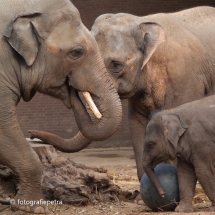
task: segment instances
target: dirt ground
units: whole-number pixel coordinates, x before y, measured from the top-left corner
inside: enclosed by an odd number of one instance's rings
[[[108,170],[108,172],[113,178],[113,182],[119,186],[120,186],[122,190],[133,192],[136,190],[139,190],[139,183],[136,174],[136,167],[134,158],[134,154],[132,148],[128,147],[121,147],[119,148],[110,148],[90,149],[86,149],[74,154],[60,153],[62,155],[74,161],[74,162],[83,164],[89,166],[101,166]],[[115,203],[109,203],[111,202],[103,203],[96,202],[85,206],[81,206],[61,205],[49,206],[50,214],[63,215],[75,214],[86,215],[94,215],[98,214],[109,215],[133,215],[137,214],[152,215],[163,215],[167,214],[174,215],[179,213],[173,212],[152,212],[147,206],[139,205],[134,202],[124,202],[119,200]],[[215,212],[210,212],[208,207],[210,204],[210,202],[202,190],[201,186],[197,184],[196,194],[193,201],[195,212],[191,213],[180,213],[180,214],[198,215],[215,214]],[[0,214],[7,215],[23,215],[29,213],[17,212],[11,212],[9,206],[0,206]]]

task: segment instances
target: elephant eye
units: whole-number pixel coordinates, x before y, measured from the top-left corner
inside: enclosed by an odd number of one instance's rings
[[[83,49],[81,48],[83,47],[77,47],[71,51],[69,55],[72,59],[73,57],[73,60],[76,60],[80,58],[84,53]]]
[[[153,149],[154,148],[156,144],[153,142],[149,142],[148,145],[149,149]]]
[[[112,61],[110,65],[110,70],[113,74],[117,74],[121,72],[122,71],[124,67],[123,63],[122,63],[118,61]]]

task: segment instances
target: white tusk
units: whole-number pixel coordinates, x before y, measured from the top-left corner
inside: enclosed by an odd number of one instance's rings
[[[100,119],[102,118],[102,114],[101,114],[93,101],[91,96],[89,92],[85,91],[82,91],[83,96],[85,99],[90,108],[96,117],[96,118]]]

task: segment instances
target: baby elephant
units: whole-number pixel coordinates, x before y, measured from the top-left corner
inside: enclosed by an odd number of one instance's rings
[[[177,172],[179,181],[180,199],[180,203],[175,210],[179,212],[189,212],[193,211],[192,200],[194,193],[197,180],[198,180],[212,203],[211,210],[215,211],[215,96],[210,96],[202,99],[181,105],[173,109],[159,112],[154,115],[147,126],[144,144],[143,165],[145,171],[157,189],[160,195],[164,196],[165,194],[161,185],[153,169],[158,164],[168,159],[173,159],[178,158]]]

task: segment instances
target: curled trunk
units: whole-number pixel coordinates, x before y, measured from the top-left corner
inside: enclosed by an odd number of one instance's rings
[[[101,119],[96,118],[92,112],[88,105],[83,104],[83,103],[79,97],[78,92],[72,90],[71,95],[71,99],[73,102],[73,110],[76,121],[80,131],[84,137],[92,141],[99,141],[104,140],[108,138],[115,133],[119,126],[121,121],[122,116],[121,103],[119,97],[114,88],[110,88],[107,92],[99,97],[92,95],[93,100],[102,115]],[[103,87],[107,87],[104,84]]]
[[[29,131],[31,134],[31,139],[36,138],[40,139],[46,143],[52,145],[59,150],[63,152],[76,152],[81,150],[88,146],[92,141],[99,141],[104,140],[110,137],[118,128],[120,124],[122,116],[122,109],[120,100],[118,95],[108,75],[105,73],[103,78],[102,76],[100,81],[99,79],[99,84],[95,84],[93,89],[89,90],[94,103],[98,109],[102,116],[100,119],[96,118],[94,114],[91,110],[88,105],[83,103],[83,102],[79,96],[79,92],[82,92],[71,88],[71,95],[72,107],[77,124],[79,128],[79,131],[77,135],[70,139],[64,139],[56,135],[50,133],[39,131],[33,130]],[[102,89],[99,87],[103,81]],[[95,93],[95,89],[97,90]]]
[[[31,135],[31,139],[37,138],[40,139],[45,143],[47,143],[54,146],[54,147],[60,151],[68,153],[72,153],[77,152],[83,149],[89,145],[92,142],[87,139],[86,139],[79,131],[77,135],[70,139],[64,139],[56,135],[46,132],[35,130],[30,130],[29,132]]]
[[[40,139],[54,146],[61,151],[68,152],[73,152],[81,150],[87,146],[93,141],[99,141],[107,139],[116,132],[120,124],[122,116],[122,108],[120,99],[110,77],[109,77],[103,61],[99,54],[99,50],[96,42],[95,44],[96,50],[90,55],[86,65],[84,64],[74,72],[71,73],[68,77],[68,82],[70,89],[71,103],[74,115],[80,132],[74,137],[70,139],[63,139],[55,135],[36,131],[32,132],[32,138],[35,137]],[[83,95],[84,98],[80,97]]]
[[[89,51],[86,55],[86,59],[84,63],[77,70],[73,72],[68,75],[68,83],[70,87],[71,103],[76,122],[80,131],[84,137],[92,141],[99,141],[104,140],[108,138],[115,133],[119,126],[121,121],[122,115],[122,108],[120,99],[118,94],[115,88],[112,80],[109,75],[103,60],[100,54],[99,48],[94,38],[91,38],[93,41],[89,47]],[[93,101],[85,103],[87,101],[78,96],[81,94],[85,97],[91,97]],[[90,37],[93,35],[89,35]]]

